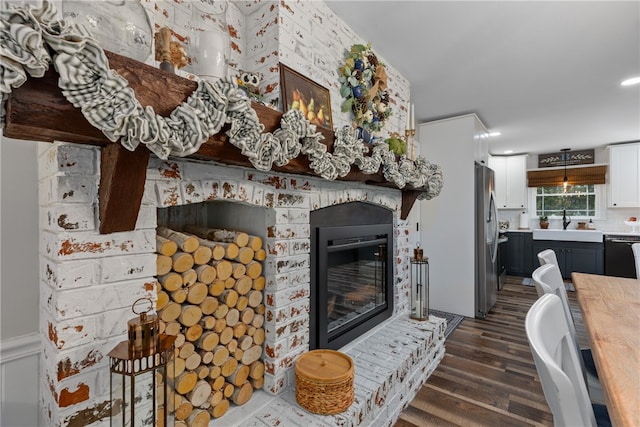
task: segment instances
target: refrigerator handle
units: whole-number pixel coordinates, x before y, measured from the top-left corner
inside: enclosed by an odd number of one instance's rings
[[[493,242],[492,253],[491,258],[492,262],[495,262],[497,258],[498,243],[499,235],[498,223],[497,208],[495,200],[495,195],[493,191],[491,191],[490,198],[490,202],[489,217],[488,222],[490,223],[490,227],[492,227],[490,231],[493,237]]]

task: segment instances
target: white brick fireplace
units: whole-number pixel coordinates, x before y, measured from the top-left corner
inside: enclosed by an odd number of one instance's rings
[[[127,320],[134,316],[130,305],[140,297],[155,297],[156,272],[155,235],[164,208],[208,203],[207,208],[193,215],[208,215],[216,225],[241,229],[262,237],[269,252],[265,265],[266,338],[263,357],[266,367],[264,392],[254,394],[251,402],[214,425],[371,425],[388,425],[399,413],[443,357],[443,322],[436,320],[420,324],[408,320],[409,261],[410,247],[408,222],[400,219],[401,191],[355,182],[331,182],[317,178],[262,172],[183,159],[164,161],[152,159],[148,167],[145,194],[134,231],[99,234],[98,201],[100,148],[83,145],[55,143],[43,147],[38,155],[40,236],[40,334],[43,350],[40,360],[40,403],[42,425],[61,426],[109,425],[109,372],[107,352],[126,337]],[[328,420],[305,413],[292,400],[294,362],[309,346],[310,212],[319,208],[355,201],[371,203],[392,210],[394,221],[394,316],[342,350],[353,356],[356,367],[356,403],[344,414]],[[343,59],[343,49],[360,40],[323,2],[293,2],[259,1],[232,4],[227,15],[232,42],[231,74],[241,68],[264,73],[264,99],[277,104],[279,92],[277,65],[280,60],[331,90],[335,128],[350,123],[350,117],[339,113],[341,104],[335,71]],[[165,24],[181,34],[190,15],[189,2],[162,2],[153,0],[141,2],[154,18],[156,29]],[[388,64],[389,86],[394,95],[392,102],[395,113],[388,124],[388,130],[401,130],[409,94],[409,82]],[[258,411],[250,421],[241,417],[250,411]]]
[[[350,182],[333,182],[311,177],[277,174],[182,159],[163,161],[152,158],[148,167],[145,193],[135,231],[99,235],[97,212],[100,152],[98,148],[81,145],[54,143],[39,156],[41,236],[40,255],[41,280],[40,291],[41,312],[40,321],[44,352],[41,361],[41,401],[47,425],[74,426],[105,423],[109,405],[109,373],[107,352],[126,337],[127,320],[133,317],[131,306],[137,298],[155,295],[155,229],[158,219],[158,209],[212,201],[205,214],[229,227],[245,225],[248,232],[264,237],[268,255],[263,269],[267,282],[264,301],[267,307],[265,324],[266,336],[263,359],[266,366],[264,390],[270,395],[279,395],[294,385],[293,367],[296,357],[308,350],[309,332],[310,235],[309,216],[312,210],[341,203],[362,201],[386,207],[394,212],[394,308],[395,318],[408,318],[409,260],[409,233],[406,222],[400,219],[401,191]],[[442,338],[442,324],[432,327],[436,332],[433,338]],[[430,371],[421,373],[417,382],[423,383]]]

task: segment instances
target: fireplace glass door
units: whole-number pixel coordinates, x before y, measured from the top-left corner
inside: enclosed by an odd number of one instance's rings
[[[336,348],[340,347],[389,316],[391,293],[391,260],[389,256],[392,251],[391,227],[387,225],[367,225],[363,226],[321,227],[318,231],[318,267],[317,271],[318,287],[318,304],[317,308],[319,348]]]

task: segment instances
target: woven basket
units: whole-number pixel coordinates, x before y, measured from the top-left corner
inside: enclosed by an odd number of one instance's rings
[[[354,367],[352,359],[348,355],[332,350],[321,349],[309,351],[301,356],[296,363],[295,371],[296,379],[296,400],[303,408],[312,413],[326,415],[339,413],[344,411],[353,403],[354,397]]]

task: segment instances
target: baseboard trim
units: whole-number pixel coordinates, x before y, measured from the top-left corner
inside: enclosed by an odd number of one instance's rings
[[[33,333],[0,341],[0,364],[4,364],[18,359],[38,354],[40,353],[42,349],[41,338],[39,333]]]

